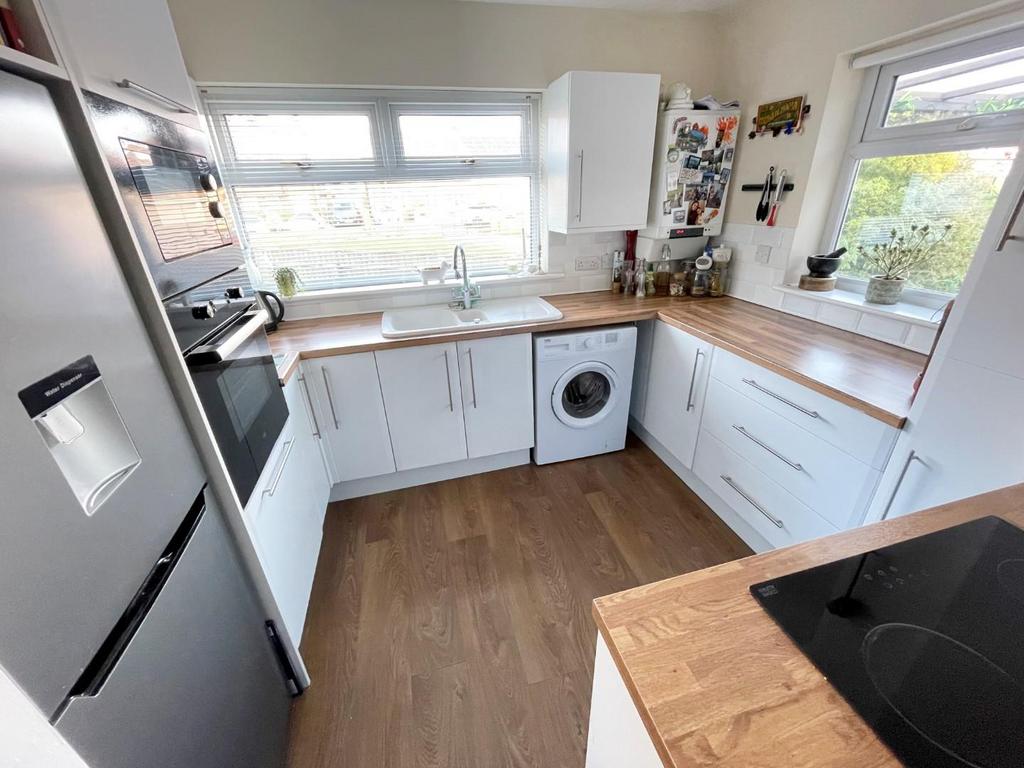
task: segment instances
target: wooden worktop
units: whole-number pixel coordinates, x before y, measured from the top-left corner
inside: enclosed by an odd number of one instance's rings
[[[878,548],[988,515],[996,515],[1024,528],[1024,484],[936,508],[677,577],[594,600],[593,616],[665,767],[701,766],[874,768],[900,765],[899,761],[749,594],[749,585]]]
[[[909,409],[913,382],[926,363],[923,355],[835,328],[732,298],[706,299],[655,297],[643,299],[603,292],[544,297],[564,314],[561,320],[548,323],[391,340],[381,335],[381,312],[286,322],[270,338],[274,354],[297,353],[303,359],[474,338],[589,327],[657,318],[848,405],[892,426],[902,427]]]

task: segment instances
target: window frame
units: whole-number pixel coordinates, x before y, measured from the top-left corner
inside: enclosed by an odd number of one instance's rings
[[[1011,47],[1024,47],[1024,29],[1014,29],[929,52],[909,56],[890,63],[875,65],[864,70],[862,90],[854,112],[850,136],[839,170],[836,185],[821,241],[821,252],[829,252],[836,247],[856,180],[860,162],[866,159],[976,149],[1001,146],[1021,146],[1024,129],[1024,109],[986,115],[947,119],[910,125],[885,127],[884,122],[897,79],[900,75],[987,54]],[[902,302],[938,309],[957,295],[907,286],[902,293]],[[867,283],[866,279],[845,275],[837,274],[837,288],[862,293]]]
[[[476,178],[529,177],[530,194],[530,263],[542,263],[540,135],[540,91],[469,89],[456,90],[329,87],[200,86],[200,92],[228,196],[235,211],[240,210],[235,191],[236,187],[278,184],[322,184],[361,181],[413,181]],[[319,161],[251,161],[235,159],[224,117],[231,114],[313,114],[317,112],[359,114],[369,116],[374,159],[370,160]],[[522,117],[521,150],[519,156],[490,156],[475,158],[408,158],[404,156],[398,119],[402,114],[503,115],[515,113]],[[385,279],[316,291],[354,289],[406,284],[409,280]],[[235,224],[248,263],[254,268],[242,221]],[[475,277],[504,273],[499,269],[472,270]],[[252,271],[267,283],[258,269]]]

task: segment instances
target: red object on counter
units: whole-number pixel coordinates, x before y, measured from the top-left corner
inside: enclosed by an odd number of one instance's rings
[[[0,25],[9,45],[17,50],[23,52],[27,52],[27,47],[21,34],[20,27],[16,17],[12,9],[0,6]]]
[[[625,233],[626,248],[625,249],[625,261],[635,261],[638,232],[637,230],[627,230]]]

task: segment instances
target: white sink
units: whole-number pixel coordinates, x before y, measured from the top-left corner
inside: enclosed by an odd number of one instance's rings
[[[382,316],[382,335],[387,338],[400,338],[432,335],[469,330],[551,322],[561,319],[563,313],[539,297],[486,300],[476,302],[471,310],[453,310],[444,305],[388,311]]]

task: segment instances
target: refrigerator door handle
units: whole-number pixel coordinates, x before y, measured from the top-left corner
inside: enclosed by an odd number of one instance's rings
[[[204,487],[166,547],[124,612],[96,653],[50,719],[51,724],[55,724],[73,699],[98,695],[149,612],[188,545],[205,512],[206,507]]]

